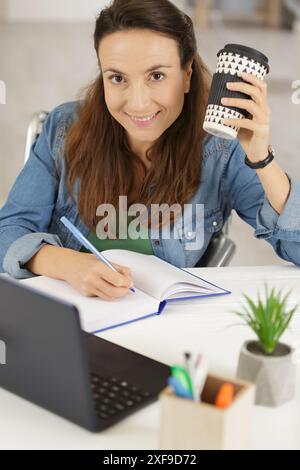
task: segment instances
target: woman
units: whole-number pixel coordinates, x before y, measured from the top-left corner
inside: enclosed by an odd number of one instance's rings
[[[115,273],[89,253],[84,252],[80,244],[59,220],[64,214],[101,250],[108,248],[124,248],[155,255],[181,267],[194,266],[204,254],[212,236],[221,230],[232,209],[254,228],[256,237],[266,239],[281,258],[300,265],[300,220],[297,212],[300,190],[299,184],[287,176],[274,160],[262,169],[256,171],[245,165],[245,153],[252,164],[265,160],[269,153],[270,111],[267,101],[267,84],[249,75],[243,77],[245,82],[236,84],[230,88],[250,95],[252,100],[230,99],[226,104],[248,110],[254,119],[231,120],[230,125],[240,127],[238,138],[230,141],[206,135],[202,129],[211,81],[211,77],[197,51],[196,41],[191,19],[166,0],[115,0],[110,7],[103,10],[96,21],[94,40],[100,71],[99,75],[87,90],[83,100],[65,103],[51,111],[36,142],[32,147],[30,158],[18,177],[0,214],[0,269],[17,278],[44,275],[67,281],[84,295],[112,299],[126,295],[132,282],[129,269],[118,265],[119,272]],[[130,239],[101,240],[98,236],[99,204],[109,204],[117,208],[119,196],[127,196],[128,204],[141,203],[148,208],[158,204],[179,205],[185,212],[185,224],[182,228],[182,218],[173,214],[170,237],[163,237],[161,224],[152,231],[150,238]],[[203,208],[204,223],[193,214],[195,206]],[[193,238],[203,234],[202,243],[194,249]]]

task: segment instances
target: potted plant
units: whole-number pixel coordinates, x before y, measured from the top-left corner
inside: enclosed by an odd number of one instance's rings
[[[256,396],[255,403],[260,405],[271,406],[278,406],[292,399],[295,393],[296,375],[296,365],[292,359],[293,349],[288,345],[278,341],[287,328],[298,306],[288,310],[286,303],[290,293],[286,294],[283,299],[281,291],[275,293],[274,287],[269,295],[267,286],[265,286],[265,292],[266,296],[264,304],[258,295],[258,302],[256,303],[246,295],[244,295],[248,305],[242,307],[243,312],[235,312],[253,331],[257,337],[257,340],[246,341],[243,345],[240,354],[237,372],[237,378],[244,379],[256,383]]]

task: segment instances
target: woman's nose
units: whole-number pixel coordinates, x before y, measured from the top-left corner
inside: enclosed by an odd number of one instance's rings
[[[144,112],[149,110],[150,95],[149,91],[145,85],[141,85],[137,84],[139,85],[131,86],[128,92],[127,102],[128,108],[131,112],[140,113]]]

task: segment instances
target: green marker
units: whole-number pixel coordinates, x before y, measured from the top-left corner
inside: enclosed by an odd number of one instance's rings
[[[172,376],[176,378],[182,385],[187,391],[191,396],[193,400],[193,389],[191,380],[190,376],[185,367],[178,365],[172,365],[171,368]]]

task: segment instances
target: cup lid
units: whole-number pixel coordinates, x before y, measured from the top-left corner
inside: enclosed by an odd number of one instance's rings
[[[246,46],[238,44],[226,44],[224,48],[219,51],[217,55],[218,56],[225,52],[227,53],[231,52],[233,53],[247,56],[250,60],[253,59],[258,62],[267,69],[267,73],[269,73],[270,69],[269,63],[268,62],[268,58],[261,52],[253,48]]]

